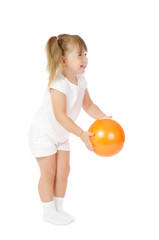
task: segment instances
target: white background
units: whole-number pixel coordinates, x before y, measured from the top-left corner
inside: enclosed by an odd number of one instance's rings
[[[43,1],[1,1],[0,8],[0,98],[1,123],[0,128],[1,141],[0,194],[0,239],[74,239],[78,240],[85,239],[116,240],[120,239],[124,240],[159,239],[159,195],[158,191],[159,179],[159,154],[158,150],[159,140],[158,88],[159,70],[159,9],[157,5],[158,1],[134,0],[88,1],[84,0],[76,1],[71,0],[51,1],[47,0]],[[37,189],[39,174],[38,165],[28,149],[28,142],[27,135],[30,122],[33,115],[41,103],[47,83],[46,60],[44,48],[48,38],[62,33],[77,34],[84,39],[88,47],[88,55],[89,63],[85,74],[90,94],[93,100],[106,114],[110,115],[123,126],[126,137],[125,145],[122,151],[114,157],[106,158],[100,157],[88,151],[82,142],[76,137],[71,134],[71,170],[64,207],[69,212],[76,216],[76,221],[70,225],[62,227],[44,223],[41,218],[42,208]],[[86,131],[94,121],[82,110],[77,122]]]

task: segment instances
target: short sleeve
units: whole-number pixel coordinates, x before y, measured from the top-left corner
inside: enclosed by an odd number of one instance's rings
[[[60,78],[54,81],[50,84],[49,88],[52,88],[57,90],[65,94],[67,93],[67,86],[65,81],[63,80],[65,79]]]

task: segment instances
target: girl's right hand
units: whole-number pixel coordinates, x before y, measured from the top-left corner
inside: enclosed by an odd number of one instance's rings
[[[88,132],[83,131],[81,135],[80,136],[81,140],[85,143],[86,147],[91,151],[95,150],[93,148],[93,146],[91,142],[89,137],[92,136],[94,136],[94,133]]]

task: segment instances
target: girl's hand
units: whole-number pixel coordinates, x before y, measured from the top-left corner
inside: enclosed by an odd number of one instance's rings
[[[112,119],[112,116],[107,116],[106,114],[102,117],[98,119],[108,118]]]
[[[91,151],[95,150],[93,148],[93,146],[90,140],[89,136],[94,136],[94,133],[86,132],[84,130],[80,136],[81,140],[85,143],[86,147]]]

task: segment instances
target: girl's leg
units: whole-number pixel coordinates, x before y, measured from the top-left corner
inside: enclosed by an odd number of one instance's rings
[[[55,177],[56,171],[56,155],[58,154],[52,154],[54,155],[43,157],[38,157],[36,158],[39,165],[41,174],[38,186],[39,194],[42,202],[49,202],[53,200],[53,189]]]
[[[63,215],[65,217],[67,217],[73,221],[75,220],[75,217],[69,214],[63,210],[63,202],[66,191],[67,185],[68,176],[70,171],[70,152],[68,151],[58,150],[57,153],[57,167],[55,180],[54,191],[54,198],[55,204],[57,211]]]
[[[41,175],[38,186],[40,198],[43,203],[44,210],[43,215],[43,220],[51,223],[60,225],[64,225],[68,224],[72,222],[72,219],[67,217],[68,218],[65,217],[56,210],[55,205],[53,200],[53,196],[54,194],[53,189],[56,171],[56,154],[53,155],[45,157],[36,158],[40,168]]]
[[[70,170],[70,152],[68,151],[58,150],[57,153],[57,160],[56,173],[54,189],[54,194],[57,198],[58,197],[64,198],[66,192],[67,182],[68,177]]]

